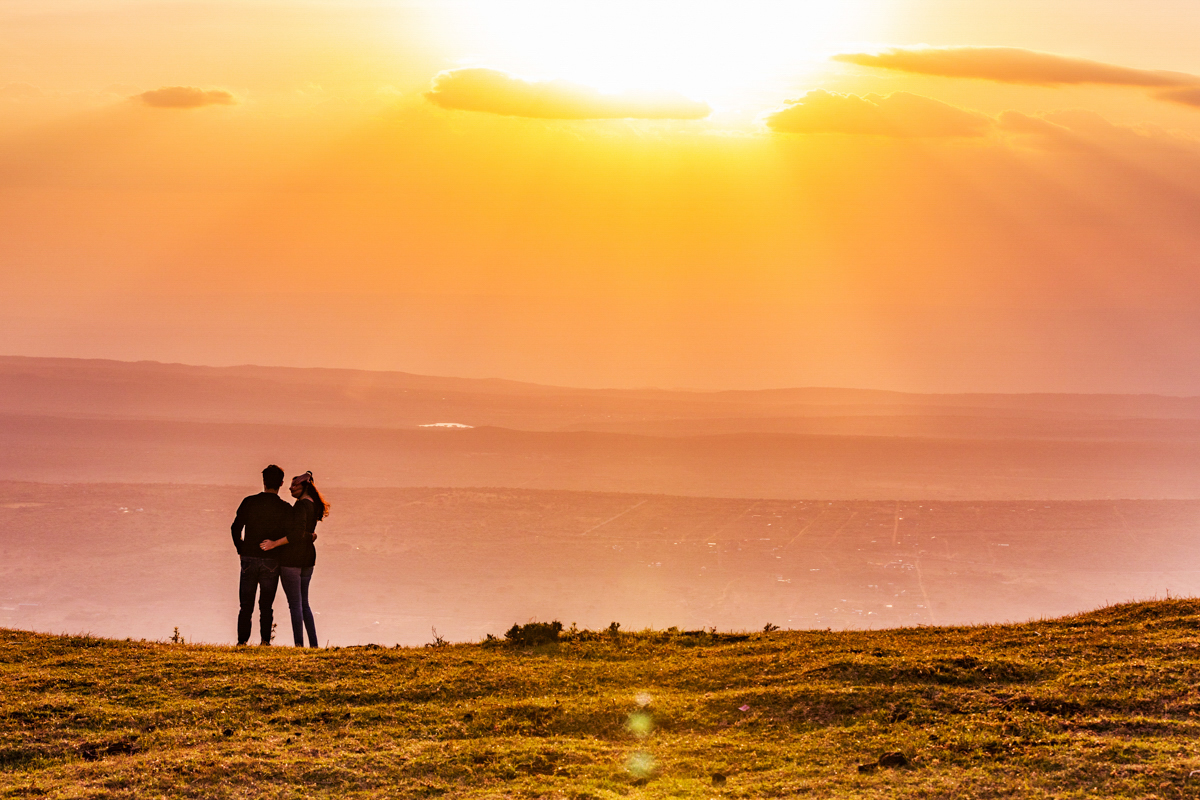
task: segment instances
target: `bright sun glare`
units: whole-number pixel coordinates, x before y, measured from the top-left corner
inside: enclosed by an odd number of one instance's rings
[[[739,2],[716,2],[712,0],[516,0],[512,2],[484,0],[451,4],[450,36],[466,49],[460,58],[461,65],[494,67],[529,77],[566,79],[608,91],[635,90],[671,90],[717,104],[736,101],[747,89],[759,88],[819,69],[825,59],[848,41],[871,39],[894,0],[743,0]]]

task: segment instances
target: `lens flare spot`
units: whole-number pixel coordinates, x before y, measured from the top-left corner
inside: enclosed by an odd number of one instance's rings
[[[649,778],[657,771],[657,761],[650,753],[643,751],[638,751],[631,754],[626,762],[626,770],[636,778]]]
[[[643,711],[638,711],[631,714],[628,719],[626,728],[638,738],[644,738],[652,732],[653,728],[653,722],[652,715]]]

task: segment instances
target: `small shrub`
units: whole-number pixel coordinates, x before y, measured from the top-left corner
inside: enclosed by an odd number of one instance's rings
[[[431,627],[433,641],[425,645],[426,648],[440,648],[449,646],[450,643],[442,636],[437,632],[435,627]]]
[[[505,639],[512,645],[525,647],[552,643],[557,642],[563,629],[562,622],[554,621],[549,623],[539,622],[531,622],[524,625],[514,624],[505,634]]]

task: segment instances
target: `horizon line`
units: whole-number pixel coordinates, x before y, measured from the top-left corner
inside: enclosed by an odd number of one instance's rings
[[[353,373],[402,376],[414,378],[482,383],[501,383],[533,388],[588,393],[627,393],[650,392],[668,394],[716,395],[723,394],[759,394],[793,392],[855,392],[923,397],[1052,397],[1200,399],[1200,394],[1171,394],[1159,392],[1011,391],[918,391],[869,387],[815,385],[712,389],[682,387],[668,388],[654,386],[634,387],[594,387],[572,386],[493,376],[487,377],[427,374],[396,369],[377,369],[365,367],[336,367],[320,365],[303,366],[259,363],[205,364],[149,359],[129,360],[107,357],[53,356],[0,353],[0,362],[13,360],[105,363],[131,366],[146,365],[211,370],[234,370],[259,369],[302,372]]]

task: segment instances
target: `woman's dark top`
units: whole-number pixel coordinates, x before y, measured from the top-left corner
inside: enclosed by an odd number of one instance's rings
[[[277,558],[281,566],[302,568],[315,566],[316,553],[313,536],[318,521],[314,502],[307,498],[301,498],[291,507],[294,517],[292,530],[287,537],[289,543],[272,551],[279,554]]]

